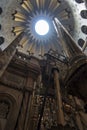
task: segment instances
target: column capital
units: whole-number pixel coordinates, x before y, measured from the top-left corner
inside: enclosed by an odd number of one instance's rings
[[[59,68],[56,66],[55,65],[52,69],[52,73],[54,73],[55,69],[59,74]]]

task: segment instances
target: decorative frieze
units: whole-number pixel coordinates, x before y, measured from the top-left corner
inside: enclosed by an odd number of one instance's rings
[[[14,88],[23,89],[23,88],[25,85],[25,81],[26,79],[25,78],[15,74],[7,72],[6,71],[1,79],[1,82]]]

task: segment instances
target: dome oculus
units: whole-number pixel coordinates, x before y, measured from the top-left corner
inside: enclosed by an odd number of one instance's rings
[[[42,36],[46,35],[49,31],[49,25],[47,21],[42,19],[40,20],[38,20],[35,24],[35,30],[37,34]]]

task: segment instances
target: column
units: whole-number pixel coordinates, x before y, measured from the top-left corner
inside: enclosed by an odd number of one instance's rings
[[[54,84],[56,96],[56,101],[58,110],[57,111],[58,124],[60,124],[64,126],[65,124],[64,115],[63,110],[62,99],[60,89],[59,77],[59,73],[57,68],[54,68],[53,70],[54,80]]]

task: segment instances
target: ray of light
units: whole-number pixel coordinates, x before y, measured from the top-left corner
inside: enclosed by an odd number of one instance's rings
[[[47,8],[47,11],[51,0],[45,0],[45,4],[44,5],[46,10]]]
[[[22,1],[24,2],[20,5],[28,12],[30,12],[29,5],[27,1]]]
[[[26,51],[30,53],[31,53],[32,49],[33,48],[35,43],[30,43],[29,46],[28,50]]]
[[[19,44],[21,47],[25,47],[24,46],[26,42],[28,43],[27,35],[26,37],[24,34],[24,36],[21,40]]]
[[[17,36],[24,31],[18,31],[20,32],[16,32],[15,35]]]
[[[37,6],[39,9],[40,7],[39,0],[36,0]]]
[[[44,9],[45,0],[36,0],[38,8],[40,9]]]
[[[34,10],[38,9],[37,3],[36,0],[29,0],[32,5]]]
[[[25,28],[22,26],[16,26],[13,31],[15,33],[22,31],[24,31]]]
[[[65,19],[69,19],[68,13],[64,10],[59,14],[59,17],[62,19],[60,20]]]
[[[26,41],[21,44],[21,46],[22,48],[28,44],[29,40],[27,38]]]
[[[31,4],[30,0],[27,0],[29,9],[32,11],[33,9],[32,2]]]
[[[39,56],[43,57],[44,55],[44,46],[45,45],[41,44],[39,55]]]
[[[30,51],[31,54],[34,54],[36,51],[36,44],[33,44],[33,46],[31,50]]]
[[[41,50],[41,56],[44,56],[44,45],[42,43]]]
[[[59,2],[59,5],[57,7],[56,9],[55,7],[54,16],[57,17],[59,13],[60,13],[67,8],[66,7],[65,5],[67,4],[64,2]]]
[[[59,3],[56,1],[58,0],[53,1],[55,0],[51,0],[50,3],[49,8],[51,11],[55,11],[56,9],[57,7],[58,9]]]
[[[41,55],[41,53],[42,49],[41,51],[42,44],[39,44],[39,52],[38,53],[40,57]]]
[[[21,22],[25,22],[26,18],[26,16],[18,12],[14,15],[14,20],[17,21]]]

